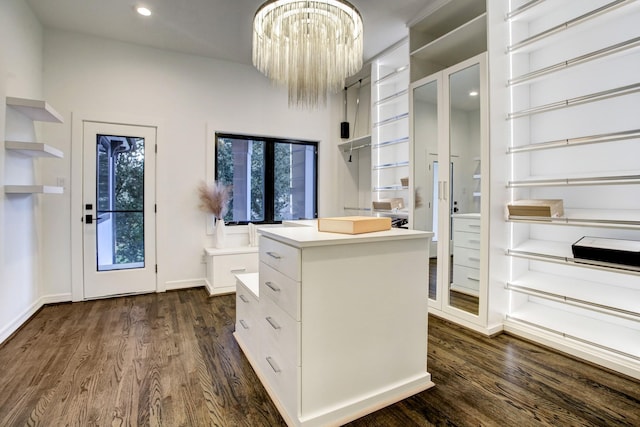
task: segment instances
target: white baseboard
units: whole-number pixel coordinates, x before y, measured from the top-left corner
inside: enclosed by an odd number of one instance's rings
[[[46,304],[50,304],[64,302],[69,302],[72,300],[71,293],[65,293],[63,294],[58,294],[42,296],[35,301],[26,309],[12,321],[7,325],[0,329],[0,345],[6,340],[37,312],[42,307]]]
[[[204,278],[198,278],[196,279],[191,279],[165,282],[165,291],[184,289],[199,287],[206,287],[210,294],[211,289],[206,279]]]

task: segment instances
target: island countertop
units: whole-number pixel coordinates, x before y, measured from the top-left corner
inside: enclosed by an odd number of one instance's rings
[[[389,240],[396,240],[430,238],[433,236],[433,232],[393,228],[385,231],[371,232],[359,234],[345,234],[329,232],[320,232],[317,228],[317,221],[306,221],[300,226],[283,225],[282,227],[271,227],[259,229],[259,233],[274,240],[299,248],[329,245],[364,243]]]

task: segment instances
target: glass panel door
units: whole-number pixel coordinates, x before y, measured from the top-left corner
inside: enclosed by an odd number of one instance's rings
[[[85,121],[83,125],[83,179],[84,299],[135,293],[156,291],[155,236],[155,159],[156,127],[122,125]]]

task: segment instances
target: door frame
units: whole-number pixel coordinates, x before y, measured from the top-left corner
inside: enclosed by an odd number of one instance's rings
[[[84,230],[83,189],[84,174],[83,169],[84,148],[83,131],[85,122],[98,122],[147,127],[156,127],[156,145],[161,147],[166,127],[163,120],[155,118],[134,116],[125,114],[111,113],[85,113],[71,112],[71,180],[70,184],[71,202],[70,208],[71,260],[71,281],[72,301],[85,301],[84,288],[84,249],[83,234]],[[155,229],[152,231],[156,233],[156,264],[160,263],[160,252],[158,248],[162,244],[158,232],[162,228],[158,225],[160,218],[160,214],[156,213]],[[156,292],[164,292],[166,288],[166,282],[158,273],[156,277]],[[158,205],[158,170],[159,162],[156,154],[155,189],[154,199]]]

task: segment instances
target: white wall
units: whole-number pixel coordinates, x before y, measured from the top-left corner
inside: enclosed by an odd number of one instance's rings
[[[158,284],[169,288],[201,283],[205,275],[205,265],[201,263],[203,247],[213,245],[212,236],[207,235],[206,216],[198,210],[197,187],[199,182],[206,178],[207,127],[219,131],[319,140],[319,216],[340,214],[336,197],[341,159],[337,147],[342,108],[339,96],[332,100],[327,108],[311,111],[288,109],[286,90],[273,87],[266,78],[250,66],[220,61],[65,32],[46,30],[44,48],[44,87],[48,101],[70,122],[71,116],[148,118],[162,124],[158,141],[157,174],[157,234]],[[46,180],[54,182],[64,180],[66,188],[64,196],[45,199],[43,244],[45,256],[43,273],[46,278],[46,292],[50,294],[69,294],[72,275],[71,245],[70,236],[80,226],[81,206],[71,206],[71,169],[80,153],[71,152],[72,124],[47,128],[47,136],[52,144],[66,153],[64,161],[48,162],[42,167]]]
[[[41,304],[39,251],[41,230],[40,213],[40,196],[6,196],[3,191],[0,200],[0,284],[0,343],[20,326]],[[7,139],[32,141],[39,136],[41,127],[13,109],[6,109],[5,96],[40,98],[42,94],[42,27],[23,0],[4,0],[0,5],[0,80],[0,134]],[[6,184],[33,183],[37,171],[32,160],[13,153],[5,153],[3,141],[0,153],[0,164],[3,168],[0,174],[0,189]]]

